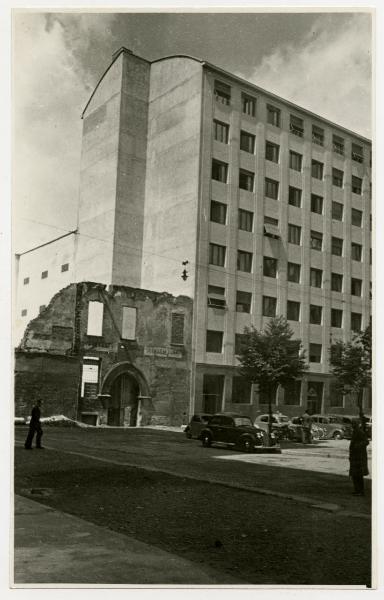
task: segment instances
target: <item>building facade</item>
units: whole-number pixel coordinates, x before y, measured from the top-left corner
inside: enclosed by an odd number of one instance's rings
[[[276,394],[276,407],[288,414],[298,414],[307,406],[318,413],[332,410],[349,413],[355,409],[353,401],[336,393],[329,373],[328,350],[331,340],[349,340],[353,332],[363,330],[371,320],[371,146],[370,141],[204,61],[185,56],[174,56],[148,62],[122,47],[98,83],[84,111],[79,217],[73,270],[75,282],[89,278],[105,284],[134,286],[193,298],[190,413],[233,409],[253,415],[266,407],[256,389],[237,376],[236,348],[245,326],[263,327],[271,316],[285,315],[296,337],[301,339],[310,367],[303,380]],[[187,278],[180,277],[185,267]]]
[[[97,283],[84,282],[70,285],[56,294],[48,305],[28,326],[22,341],[16,351],[15,370],[15,394],[16,416],[28,416],[35,400],[39,398],[44,400],[44,415],[59,414],[94,425],[129,426],[156,424],[179,425],[187,414],[190,400],[192,301],[188,298],[121,286],[107,286]]]

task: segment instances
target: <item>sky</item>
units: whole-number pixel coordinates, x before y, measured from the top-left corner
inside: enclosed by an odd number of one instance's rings
[[[123,45],[149,61],[170,54],[188,54],[206,60],[339,124],[371,138],[371,17],[368,12],[236,13],[207,12],[201,13],[150,12],[144,13],[26,12],[20,11],[13,13],[13,39],[12,66],[13,88],[13,252],[22,252],[76,228],[82,129],[81,113],[98,80],[110,63],[114,51]]]

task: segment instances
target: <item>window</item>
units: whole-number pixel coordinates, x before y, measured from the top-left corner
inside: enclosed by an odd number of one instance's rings
[[[226,251],[226,247],[211,243],[209,245],[209,264],[224,267],[225,263]]]
[[[268,178],[265,178],[265,196],[277,200],[278,198],[279,186],[279,182]]]
[[[239,188],[242,189],[252,192],[253,191],[254,183],[254,174],[251,172],[244,170],[240,169],[239,172]]]
[[[292,151],[290,151],[289,156],[289,167],[294,170],[301,172],[302,168],[302,155],[296,152]]]
[[[301,241],[301,227],[296,225],[290,224],[288,224],[288,242],[293,244],[300,245]]]
[[[256,98],[250,96],[246,94],[242,94],[242,110],[243,114],[246,114],[252,117],[255,117],[256,113]]]
[[[102,337],[103,318],[104,303],[95,301],[89,301],[88,306],[87,335],[91,336],[95,336]]]
[[[344,139],[336,135],[333,135],[333,151],[338,154],[343,155],[344,155]]]
[[[356,194],[361,195],[362,193],[362,179],[358,177],[354,176],[352,176],[352,192]]]
[[[335,406],[339,407],[343,407],[343,396],[342,392],[336,382],[331,382],[330,387],[329,401],[329,405],[333,407]]]
[[[323,163],[320,162],[315,160],[312,160],[311,167],[311,173],[312,177],[321,180],[323,179]]]
[[[30,281],[30,279],[31,278],[28,277],[24,278],[23,283],[24,285],[28,285]]]
[[[277,302],[276,298],[267,296],[263,296],[262,308],[262,312],[263,316],[270,317],[275,317],[276,315],[276,306]]]
[[[352,160],[357,161],[355,162],[362,163],[363,161],[363,149],[364,148],[359,145],[353,143],[352,146],[351,156]]]
[[[171,319],[171,344],[182,345],[184,344],[184,314],[178,313],[172,313]]]
[[[341,238],[333,237],[332,235],[331,242],[331,253],[334,255],[338,256],[342,256],[343,252],[343,241]]]
[[[322,270],[314,268],[310,268],[310,286],[320,288],[322,287]]]
[[[239,355],[241,353],[243,340],[244,334],[235,333],[235,355]]]
[[[244,251],[238,250],[237,259],[237,268],[239,271],[250,272],[252,271],[252,260],[253,256],[252,253]]]
[[[284,405],[300,405],[301,389],[301,380],[295,380],[289,382],[285,384],[284,391]]]
[[[324,130],[321,128],[317,126],[313,125],[312,128],[312,142],[318,145],[323,146],[324,144]]]
[[[210,207],[210,221],[225,225],[226,224],[227,206],[224,204],[220,202],[214,201],[212,199]]]
[[[331,290],[334,291],[338,292],[342,292],[343,279],[343,275],[335,273],[331,273]]]
[[[301,137],[303,137],[304,131],[304,124],[302,119],[297,117],[293,115],[290,115],[290,131],[295,135]]]
[[[237,290],[236,301],[236,310],[237,312],[241,312],[250,313],[251,311],[252,294],[248,292],[238,291]]]
[[[342,188],[343,186],[343,171],[339,170],[340,169],[333,168],[332,171],[332,183],[334,186]]]
[[[251,404],[251,394],[252,384],[243,377],[236,376],[232,378],[232,395],[231,402],[234,403]]]
[[[322,214],[323,210],[323,199],[320,195],[311,194],[311,211],[318,214]]]
[[[206,352],[222,353],[223,336],[223,332],[211,330],[207,330],[206,341]]]
[[[323,235],[322,233],[311,230],[310,237],[310,245],[311,249],[317,250],[320,251],[322,250],[322,243]]]
[[[27,309],[22,309],[21,314],[22,317],[27,316]]]
[[[253,212],[247,210],[241,209],[239,209],[238,214],[238,225],[239,229],[250,232],[252,232],[253,228]]]
[[[129,340],[136,340],[136,317],[137,309],[134,307],[123,306],[122,329],[122,338]],[[172,324],[173,322],[173,314],[172,316]]]
[[[343,206],[342,204],[338,202],[332,201],[332,219],[342,221],[343,219]]]
[[[280,239],[280,232],[278,228],[279,223],[278,219],[272,218],[274,217],[265,216],[264,219],[264,235],[275,239]]]
[[[231,90],[230,86],[226,84],[216,80],[214,84],[214,93],[216,101],[220,103],[225,105],[229,105],[230,104],[231,94]]]
[[[321,361],[322,349],[322,345],[320,344],[310,343],[309,348],[309,361],[315,363],[320,363]]]
[[[272,258],[268,257],[264,257],[263,260],[263,275],[269,277],[276,278],[277,274],[277,259]]]
[[[67,272],[69,269],[69,265],[70,264],[66,263],[62,265],[61,266],[61,272]]]
[[[360,332],[361,330],[362,316],[360,313],[356,313],[352,312],[351,315],[351,330],[356,332]]]
[[[254,154],[255,144],[255,136],[251,134],[244,131],[241,131],[240,136],[240,149],[244,151],[249,153]]]
[[[362,292],[362,280],[360,279],[355,278],[351,278],[351,295],[358,296],[360,297]]]
[[[212,179],[225,183],[227,182],[228,165],[225,163],[216,160],[212,160]]]
[[[264,218],[264,224],[268,224],[273,226],[278,227],[278,219],[271,217],[270,217],[266,215]]]
[[[362,247],[361,245],[356,243],[352,243],[351,246],[351,256],[352,260],[359,261],[360,263],[362,256]]]
[[[287,277],[288,281],[298,283],[300,283],[300,278],[301,266],[300,264],[292,263],[288,262],[287,269]]]
[[[322,319],[322,307],[317,305],[312,305],[311,303],[310,308],[310,323],[312,324],[316,324],[321,325]]]
[[[332,307],[331,312],[331,325],[332,327],[341,328],[342,326],[342,321],[343,311],[338,309],[333,309]]]
[[[215,308],[224,309],[226,308],[225,293],[225,288],[223,287],[212,285],[208,285],[208,306]]]
[[[352,208],[351,219],[352,225],[359,227],[363,226],[362,225],[362,215],[363,215],[362,211],[358,210],[359,209]]]
[[[266,160],[267,160],[277,163],[279,162],[279,145],[273,143],[268,141],[266,141],[265,152],[265,156]]]
[[[288,203],[293,206],[300,208],[301,206],[301,198],[302,190],[294,187],[293,186],[289,186],[289,190]]]
[[[41,274],[41,279],[44,279],[48,277],[48,271],[43,271]]]
[[[298,321],[300,320],[300,302],[292,301],[288,300],[287,303],[287,320]]]
[[[215,120],[214,121],[214,139],[225,144],[228,144],[229,132],[229,125],[219,121]]]
[[[280,127],[280,115],[281,113],[279,109],[271,105],[267,105],[267,121],[268,123],[277,127]]]

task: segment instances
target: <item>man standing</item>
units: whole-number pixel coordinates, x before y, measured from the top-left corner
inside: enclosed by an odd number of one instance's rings
[[[365,433],[360,425],[357,421],[353,421],[352,424],[353,430],[349,448],[349,457],[350,467],[349,474],[352,479],[354,488],[353,495],[364,496],[364,476],[368,475],[368,470],[367,447],[369,442]]]
[[[312,440],[311,431],[312,424],[312,420],[307,410],[306,409],[302,416],[302,442],[303,444],[307,443],[310,444]]]
[[[40,410],[41,404],[41,400],[37,400],[35,406],[33,406],[31,414],[31,418],[29,426],[29,431],[27,437],[25,441],[25,449],[32,449],[32,442],[36,432],[36,449],[44,449],[41,445],[41,440],[43,433],[41,426],[40,418],[41,414]]]

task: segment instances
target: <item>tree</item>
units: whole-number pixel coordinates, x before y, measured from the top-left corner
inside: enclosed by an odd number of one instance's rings
[[[350,341],[346,343],[339,340],[331,344],[330,349],[330,359],[331,371],[335,377],[339,388],[343,394],[354,394],[357,398],[359,413],[363,427],[365,427],[365,421],[362,406],[362,390],[371,386],[372,356],[372,338],[371,325],[362,332],[355,334]]]
[[[303,374],[308,367],[306,363],[304,354],[301,350],[301,340],[292,340],[293,332],[283,316],[270,319],[264,330],[259,331],[253,326],[244,329],[244,333],[242,337],[240,350],[238,357],[240,364],[240,372],[242,376],[252,383],[259,383],[259,389],[267,394],[269,419],[268,424],[268,435],[269,445],[271,441],[272,421],[272,393],[276,390],[278,385],[285,386]]]

